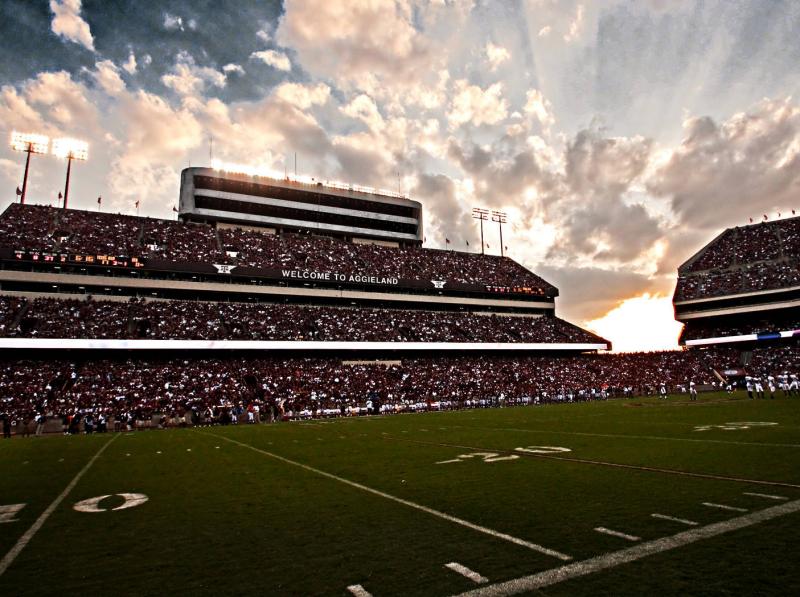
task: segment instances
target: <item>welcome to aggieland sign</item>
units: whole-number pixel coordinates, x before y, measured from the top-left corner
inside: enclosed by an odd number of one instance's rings
[[[357,274],[345,274],[334,272],[304,271],[302,270],[281,270],[281,276],[286,279],[291,279],[321,281],[364,284],[388,285],[395,286],[399,285],[400,279],[396,277],[391,277],[375,275]]]

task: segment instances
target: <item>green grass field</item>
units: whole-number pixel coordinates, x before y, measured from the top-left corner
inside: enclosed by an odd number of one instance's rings
[[[800,587],[800,399],[749,400],[711,393],[690,404],[685,397],[407,415],[248,426],[203,428],[73,437],[16,438],[0,443],[0,506],[26,504],[0,526],[0,594],[231,595],[450,595],[471,591],[488,596],[521,593],[549,595],[797,595]],[[75,503],[106,494],[96,513],[76,511]],[[130,508],[113,510],[126,502],[121,493],[145,494],[149,500]],[[717,427],[740,422],[763,422],[776,424]],[[444,566],[459,563],[461,572]]]

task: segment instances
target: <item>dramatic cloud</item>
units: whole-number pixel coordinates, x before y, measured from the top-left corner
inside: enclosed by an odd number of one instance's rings
[[[95,66],[96,70],[91,74],[97,84],[108,94],[114,96],[119,94],[124,91],[126,86],[119,73],[119,70],[113,62],[109,60],[98,61]]]
[[[453,97],[447,117],[452,127],[457,127],[463,124],[468,123],[478,126],[485,124],[495,124],[504,119],[508,114],[508,102],[503,97],[503,84],[499,82],[483,89],[476,85],[471,85],[465,80],[459,80],[454,83]]]
[[[414,74],[418,67],[428,59],[429,43],[417,30],[412,22],[413,12],[411,2],[404,0],[380,2],[366,2],[359,0],[341,0],[334,2],[326,0],[290,0],[285,3],[285,13],[281,19],[276,37],[281,44],[294,49],[305,69],[318,76],[353,81],[366,76],[382,76],[406,79]]]
[[[509,60],[511,56],[508,50],[504,47],[495,45],[490,42],[486,44],[486,55],[490,70],[495,71],[500,65]]]
[[[223,66],[222,70],[224,74],[236,73],[242,76],[245,72],[244,69],[241,65],[230,63]]]
[[[181,96],[194,96],[204,90],[207,86],[224,87],[226,83],[226,76],[224,72],[220,72],[210,67],[201,67],[196,64],[194,58],[186,52],[180,52],[177,57],[175,65],[170,73],[162,76],[162,81],[166,87],[171,89]]]
[[[81,16],[81,0],[50,0],[49,6],[53,14],[53,18],[51,24],[51,29],[55,34],[75,43],[82,45],[89,50],[94,51],[94,40],[88,24]]]
[[[800,108],[789,99],[764,100],[745,113],[739,113],[720,123],[709,117],[689,117],[683,122],[684,139],[648,182],[648,189],[655,194],[669,197],[674,211],[685,225],[697,228],[714,229],[734,223],[745,223],[749,217],[761,218],[761,214],[790,209],[797,206],[800,186]]]
[[[273,50],[265,50],[251,53],[251,58],[255,58],[276,69],[287,72],[291,70],[291,63],[287,55],[284,53]]]
[[[285,83],[276,88],[274,95],[290,104],[295,106],[301,110],[306,110],[312,106],[325,104],[328,100],[330,95],[330,88],[322,82],[312,86],[295,83]]]

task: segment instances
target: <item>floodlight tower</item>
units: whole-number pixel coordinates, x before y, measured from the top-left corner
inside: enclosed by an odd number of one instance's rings
[[[472,218],[480,220],[481,240],[481,253],[484,254],[485,245],[484,241],[483,226],[484,221],[488,220],[489,213],[489,209],[479,208],[472,208]]]
[[[28,133],[24,133],[13,131],[11,136],[10,145],[13,150],[27,153],[22,189],[20,195],[20,203],[24,205],[26,196],[29,167],[31,155],[32,153],[41,154],[47,154],[49,145],[49,139],[46,135]]]
[[[492,210],[492,221],[499,224],[500,239],[501,253],[501,257],[504,256],[504,249],[502,231],[502,224],[507,222],[507,213],[503,212]]]
[[[88,160],[88,144],[80,140],[69,138],[54,139],[52,152],[55,156],[66,159],[68,163],[66,177],[65,189],[63,201],[63,208],[66,209],[68,204],[68,198],[71,168],[71,162],[75,159],[83,161]]]

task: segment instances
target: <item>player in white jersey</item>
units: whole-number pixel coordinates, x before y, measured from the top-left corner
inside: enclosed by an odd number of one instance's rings
[[[660,385],[659,392],[661,400],[662,399],[667,399],[667,393],[666,384],[662,382]]]
[[[796,374],[790,374],[789,379],[789,395],[792,396],[798,394],[798,378]]]
[[[745,385],[748,396],[749,399],[753,399],[753,387],[754,389],[753,382],[753,378],[750,376],[745,376]]]
[[[767,385],[770,392],[770,398],[773,399],[775,398],[775,393],[776,387],[775,380],[774,376],[768,374],[767,379]]]
[[[757,398],[762,399],[764,398],[764,391],[761,376],[756,376],[753,380],[754,391]]]
[[[696,385],[694,381],[690,381],[689,384],[689,392],[690,400],[695,401],[697,400],[697,390]]]

